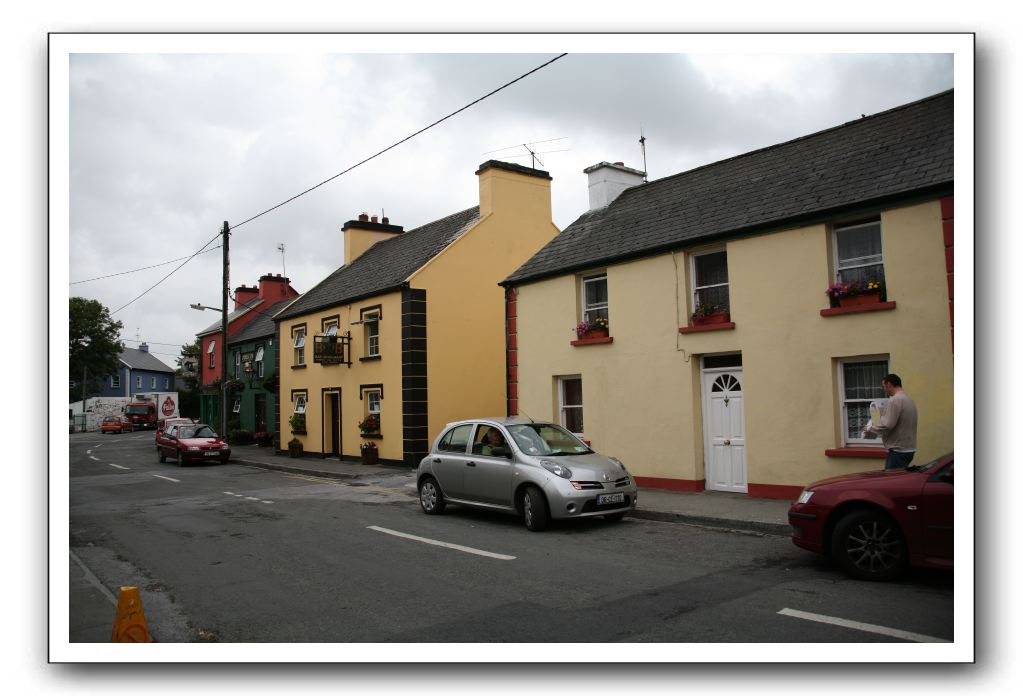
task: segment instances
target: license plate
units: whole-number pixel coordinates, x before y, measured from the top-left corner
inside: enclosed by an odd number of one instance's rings
[[[204,453],[204,456],[210,457],[215,456],[219,456],[221,452],[217,451],[208,451]]]
[[[597,498],[597,505],[607,505],[611,504],[622,503],[625,501],[625,497],[624,493],[616,493],[612,494],[599,495]]]

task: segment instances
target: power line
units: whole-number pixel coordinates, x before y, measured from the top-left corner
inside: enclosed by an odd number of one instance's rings
[[[287,204],[362,165],[448,119],[484,100],[502,90],[564,57],[568,53],[562,53],[556,57],[512,80],[483,96],[404,138],[337,174],[284,201],[283,202],[231,227],[232,230],[237,228]]]
[[[177,343],[165,343],[161,342],[151,341],[132,339],[121,338],[120,340],[125,342],[146,343],[152,345],[175,346],[180,346],[183,344]]]
[[[152,286],[147,289],[126,304],[110,313],[111,316],[124,309],[129,306],[159,285],[176,272],[193,258],[200,253],[220,237],[220,231],[218,234],[201,247],[198,251],[194,253],[185,260],[177,267]]]
[[[192,258],[190,257],[182,257],[172,260],[148,266],[126,271],[88,279],[70,282],[69,285],[79,284],[137,272],[158,267],[186,259]],[[221,248],[221,244],[200,252],[198,253],[206,253]]]

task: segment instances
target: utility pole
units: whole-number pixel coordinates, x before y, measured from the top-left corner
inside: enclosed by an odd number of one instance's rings
[[[223,282],[222,305],[222,328],[221,367],[222,371],[221,380],[221,425],[220,434],[223,438],[227,439],[227,379],[228,357],[227,352],[228,330],[228,304],[230,292],[229,255],[229,239],[230,229],[228,221],[224,221],[222,230],[223,238],[222,242],[223,254]]]

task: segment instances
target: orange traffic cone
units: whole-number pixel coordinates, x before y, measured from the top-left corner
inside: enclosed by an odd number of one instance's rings
[[[121,587],[116,616],[113,628],[111,642],[129,642],[133,643],[146,642],[152,642],[149,634],[138,587]]]

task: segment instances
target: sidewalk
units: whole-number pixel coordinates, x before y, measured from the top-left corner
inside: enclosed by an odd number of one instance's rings
[[[640,487],[638,508],[630,514],[634,517],[660,521],[685,523],[787,536],[791,533],[786,514],[792,501],[752,498],[740,493],[726,493],[711,491],[684,493]],[[363,465],[359,462],[322,459],[318,455],[292,458],[286,454],[275,455],[273,449],[254,446],[233,447],[232,461],[271,470],[284,471],[328,478],[353,480],[364,477],[411,474],[407,467],[395,465]]]

